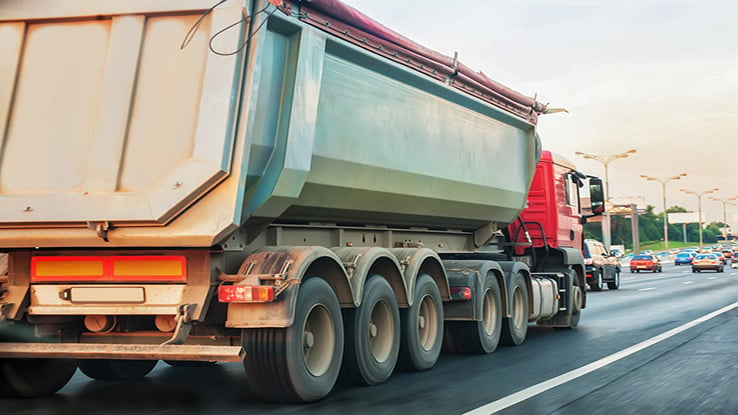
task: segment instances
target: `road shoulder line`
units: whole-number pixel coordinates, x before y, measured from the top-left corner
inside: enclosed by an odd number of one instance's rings
[[[738,301],[709,314],[658,335],[606,357],[558,376],[532,386],[500,399],[467,412],[463,415],[474,415],[493,414],[558,386],[599,369],[658,343],[738,307]]]

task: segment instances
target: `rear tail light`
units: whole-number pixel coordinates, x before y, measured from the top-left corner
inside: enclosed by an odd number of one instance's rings
[[[451,300],[456,301],[467,301],[471,299],[471,289],[468,287],[450,287],[450,294]]]
[[[258,286],[236,285],[223,285],[218,288],[218,298],[220,302],[227,303],[241,303],[264,302],[273,302],[275,297],[273,286]]]
[[[37,256],[31,258],[31,282],[69,282],[78,281],[101,282],[185,282],[187,277],[186,266],[186,257],[177,255],[148,256]]]

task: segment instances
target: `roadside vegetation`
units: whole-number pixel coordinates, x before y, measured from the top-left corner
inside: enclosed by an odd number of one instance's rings
[[[638,215],[640,250],[648,250],[659,251],[664,249],[663,234],[663,213],[655,214],[653,205],[647,205],[645,213]],[[698,223],[686,224],[686,243],[682,224],[669,224],[668,228],[669,238],[669,248],[679,248],[693,246],[699,243]],[[612,230],[611,235],[611,245],[624,245],[627,251],[632,250],[633,245],[632,228],[630,216],[621,216],[617,215],[611,217]],[[710,245],[717,243],[722,237],[721,228],[726,226],[721,222],[704,223],[705,227],[703,231],[703,244]],[[601,223],[586,223],[584,227],[586,237],[602,241]],[[684,207],[674,206],[667,209],[668,213],[689,212]]]

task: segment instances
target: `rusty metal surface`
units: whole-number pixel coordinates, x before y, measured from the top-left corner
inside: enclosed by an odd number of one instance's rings
[[[0,343],[0,358],[62,358],[95,359],[151,360],[165,359],[170,360],[205,361],[240,362],[245,355],[244,349],[240,346],[171,345],[139,345],[60,343]]]

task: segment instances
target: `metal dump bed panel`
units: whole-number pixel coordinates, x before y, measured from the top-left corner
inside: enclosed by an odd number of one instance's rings
[[[0,69],[0,140],[0,226],[23,226],[32,223],[50,223],[68,226],[97,222],[161,224],[170,220],[228,174],[233,141],[235,92],[240,82],[240,64],[237,57],[221,57],[208,52],[208,42],[215,29],[241,16],[241,7],[222,7],[205,20],[186,48],[179,48],[189,28],[193,26],[210,2],[186,2],[197,9],[151,7],[155,2],[135,2],[127,8],[107,2],[94,5],[51,2],[9,2],[3,5],[0,17],[0,43],[4,61]],[[242,35],[236,30],[219,37],[217,47],[236,48]]]
[[[242,225],[252,239],[271,221],[382,225],[472,230],[492,222],[509,223],[522,209],[539,150],[534,124],[541,105],[514,96],[516,111],[487,100],[496,84],[477,90],[461,78],[447,82],[422,70],[347,40],[345,36],[311,26],[295,13],[304,3],[288,2],[278,11],[265,2],[225,1],[204,17],[213,2],[148,0],[80,3],[7,0],[0,12],[0,48],[10,51],[0,65],[0,225],[0,247],[207,247],[222,241]],[[190,30],[193,35],[188,45],[181,47]]]

